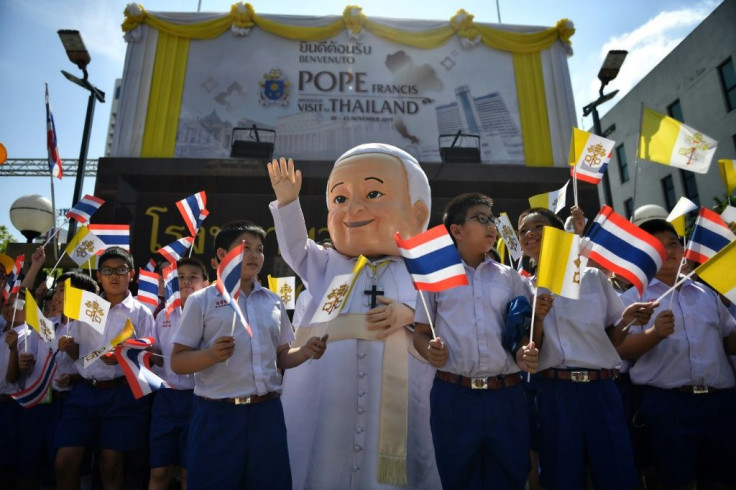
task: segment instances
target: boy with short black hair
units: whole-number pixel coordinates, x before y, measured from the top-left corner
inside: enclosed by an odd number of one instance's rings
[[[732,466],[736,458],[736,395],[734,391],[736,380],[728,356],[736,354],[736,322],[721,301],[718,294],[705,285],[686,278],[683,283],[662,300],[651,320],[642,326],[633,326],[618,350],[622,357],[636,362],[630,370],[631,382],[642,386],[641,404],[636,420],[643,425],[653,458],[658,482],[665,488],[689,488],[715,484],[719,488],[735,488],[736,482]],[[684,250],[675,229],[665,220],[657,219],[641,223],[640,227],[660,240],[667,251],[666,259],[642,295],[642,301],[657,298],[675,284]],[[622,295],[624,301],[636,301],[637,290],[631,289]]]
[[[153,330],[149,335],[155,339],[154,350],[161,355],[152,357],[152,362],[162,368],[156,372],[170,385],[171,389],[159,390],[153,402],[152,409],[150,439],[150,460],[151,470],[149,484],[149,490],[167,489],[177,465],[182,468],[181,476],[182,486],[186,486],[187,450],[187,437],[195,383],[193,374],[177,374],[171,368],[170,358],[174,344],[173,339],[180,326],[182,311],[190,295],[208,285],[209,277],[205,266],[199,259],[186,257],[177,261],[177,274],[182,308],[175,308],[168,316],[165,310],[161,310],[156,317]]]
[[[263,244],[266,234],[262,228],[250,222],[240,221],[224,224],[215,238],[213,267],[223,260],[229,251],[243,243],[244,248],[238,304],[252,331],[252,338],[238,320],[234,322],[235,314],[214,285],[191,294],[183,311],[179,329],[175,335],[171,363],[172,370],[179,374],[194,373],[195,380],[193,406],[188,438],[188,485],[193,488],[275,488],[290,489],[292,484],[283,411],[280,398],[282,377],[280,371],[300,364],[308,359],[321,357],[326,347],[326,338],[313,337],[303,347],[291,349],[288,344],[295,338],[285,308],[277,295],[262,287],[257,278],[264,261]]]
[[[533,372],[536,368],[538,350],[530,344],[513,353],[503,349],[502,340],[508,303],[520,296],[530,298],[529,289],[515,270],[496,262],[488,255],[497,237],[490,198],[477,192],[458,195],[446,206],[443,221],[461,256],[469,284],[440,292],[428,294],[427,304],[437,335],[433,340],[425,308],[418,308],[415,315],[414,344],[418,352],[438,369],[430,396],[430,422],[438,468],[443,488],[489,488],[493,486],[523,489],[529,472],[529,429],[524,392],[521,385],[520,363]]]
[[[74,385],[65,403],[64,413],[57,432],[58,449],[56,460],[57,486],[63,489],[79,488],[79,471],[85,448],[97,443],[101,450],[100,467],[104,487],[118,487],[122,485],[124,452],[139,449],[145,446],[147,438],[148,402],[144,397],[136,401],[114,356],[104,356],[84,368],[84,356],[108,343],[122,332],[127,320],[131,321],[136,332],[144,333],[151,330],[154,321],[150,311],[133,297],[128,288],[135,274],[133,257],[121,247],[110,247],[103,252],[98,261],[97,279],[101,284],[103,292],[102,297],[111,303],[103,335],[79,321],[71,322],[68,335],[60,339],[58,348],[76,360],[76,366],[81,376],[80,382]]]

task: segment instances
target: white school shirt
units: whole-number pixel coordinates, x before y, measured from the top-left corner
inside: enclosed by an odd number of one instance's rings
[[[666,389],[694,385],[704,385],[715,388],[729,388],[735,385],[734,374],[725,352],[723,339],[736,330],[736,322],[715,292],[705,285],[686,278],[680,290],[672,292],[674,298],[667,296],[662,300],[646,326],[631,326],[630,334],[640,334],[652,326],[658,314],[669,308],[671,299],[675,322],[674,332],[649,351],[637,359],[630,371],[632,382]],[[642,301],[656,299],[670,287],[654,277],[642,295]],[[628,291],[623,295],[629,299],[638,297],[636,289]]]
[[[57,370],[55,380],[59,378],[63,374],[73,375],[78,373],[75,360],[70,357],[66,352],[59,351],[56,356]],[[50,318],[54,323],[56,327],[55,334],[56,337],[54,349],[58,349],[58,343],[62,336],[70,335],[70,327],[73,321],[68,319],[67,323],[60,323],[61,317],[56,317]],[[70,391],[73,385],[70,384],[67,388],[60,388],[54,381],[53,389],[57,391]]]
[[[191,294],[187,299],[178,330],[174,335],[173,342],[195,349],[207,349],[216,338],[233,335],[235,339],[235,351],[227,362],[220,362],[194,374],[195,384],[194,393],[199,396],[216,399],[266,394],[270,392],[281,392],[282,377],[277,367],[277,347],[293,342],[294,336],[286,310],[278,295],[262,287],[255,279],[253,290],[247,295],[241,290],[237,301],[253,333],[252,339],[237,318],[232,330],[234,311],[213,285]]]
[[[385,489],[394,487],[377,483],[378,439],[380,419],[382,373],[384,342],[354,339],[347,339],[330,343],[322,359],[307,362],[286,371],[282,400],[286,422],[293,484],[293,488]],[[280,208],[276,201],[269,204],[282,257],[301,279],[310,292],[311,301],[305,307],[299,328],[309,328],[310,321],[332,279],[337,275],[351,273],[358,258],[345,256],[336,250],[322,247],[309,239],[299,199]],[[409,374],[407,462],[409,486],[401,488],[428,490],[442,488],[436,466],[429,422],[429,394],[434,378],[435,368],[407,353]],[[413,307],[417,294],[401,257],[391,257],[389,264],[378,269],[378,282],[387,297]],[[370,298],[362,292],[371,288],[372,282],[365,267],[356,280],[353,291],[344,308],[343,313],[364,313],[370,309]],[[317,327],[313,335],[318,337],[322,327]]]
[[[510,374],[521,371],[515,361],[515,355],[504,349],[502,345],[503,332],[505,328],[505,316],[509,302],[521,295],[530,300],[530,290],[516,271],[487,257],[476,270],[463,262],[469,285],[456,287],[438,293],[418,292],[416,303],[418,307],[415,314],[415,322],[429,324],[426,311],[422,305],[420,294],[424,295],[433,320],[436,333],[447,346],[449,356],[446,364],[441,369],[452,373],[470,377],[487,377]]]
[[[126,319],[130,319],[135,331],[133,338],[140,337],[151,330],[153,323],[153,317],[149,309],[139,302],[128,292],[126,298],[120,303],[110,308],[105,326],[104,335],[99,333],[87,324],[79,321],[72,322],[69,326],[69,333],[79,345],[79,357],[74,364],[82,377],[99,381],[115,379],[124,375],[122,369],[118,363],[111,366],[107,365],[99,358],[86,368],[84,366],[84,356],[109,343],[124,330]]]
[[[153,366],[154,372],[168,382],[172,388],[183,390],[190,390],[194,389],[195,383],[194,374],[176,374],[171,368],[170,357],[173,349],[174,337],[180,324],[182,313],[180,308],[175,308],[171,313],[167,320],[166,315],[166,309],[162,310],[157,314],[152,332],[145,334],[154,338],[155,342],[154,347],[159,347],[163,356],[163,367]]]
[[[18,382],[14,383],[10,383],[6,379],[9,361],[10,353],[7,343],[5,341],[5,334],[6,330],[3,330],[0,342],[0,394],[12,394],[22,389],[25,376],[21,376]],[[31,329],[25,323],[12,328],[18,335],[17,348],[19,354],[24,351],[25,338],[29,336]],[[31,347],[29,343],[29,352]]]
[[[621,367],[621,359],[606,332],[606,328],[618,323],[624,310],[623,303],[603,272],[594,268],[587,267],[582,274],[579,300],[575,300],[555,295],[553,305],[544,320],[544,337],[540,350],[539,371],[550,368],[564,369],[568,368],[611,369]]]

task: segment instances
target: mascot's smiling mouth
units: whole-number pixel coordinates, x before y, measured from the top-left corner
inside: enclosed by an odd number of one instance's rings
[[[374,219],[370,219],[370,220],[351,222],[344,222],[345,225],[349,228],[355,228],[364,226],[369,224],[376,220]]]

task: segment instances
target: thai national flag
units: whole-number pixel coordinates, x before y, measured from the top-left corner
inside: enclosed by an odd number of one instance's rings
[[[736,236],[730,229],[720,215],[715,212],[704,207],[701,207],[685,252],[685,258],[691,260],[702,263],[712,257],[732,241],[736,240]]]
[[[137,339],[129,339],[120,344],[115,347],[115,356],[122,369],[136,400],[162,388],[171,388],[168,383],[152,372],[150,362],[150,358],[153,354],[145,350],[149,347],[154,344],[154,339],[149,337]]]
[[[28,384],[27,388],[18,392],[11,394],[12,398],[25,408],[31,408],[35,406],[48,396],[49,389],[55,375],[57,367],[56,360],[56,353],[59,351],[53,352],[50,348],[44,361],[43,368],[37,378]]]
[[[395,239],[416,289],[437,292],[463,285],[468,285],[467,277],[458,251],[444,225],[439,225],[404,241],[396,232]]]
[[[3,291],[3,296],[6,301],[10,295],[15,294],[19,292],[22,279],[22,272],[24,265],[25,258],[24,254],[19,254],[16,258],[14,266],[11,272],[7,277],[5,287]]]
[[[210,212],[206,208],[206,195],[205,191],[201,191],[177,202],[176,205],[180,212],[192,236],[196,236],[198,230],[202,222]]]
[[[162,274],[164,280],[166,317],[167,319],[174,310],[181,307],[181,302],[178,277],[178,271],[176,262],[172,262],[170,266],[163,269]]]
[[[154,272],[156,267],[156,261],[152,258],[151,258],[143,269],[144,270],[148,272]]]
[[[138,301],[154,309],[158,306],[158,295],[159,275],[154,272],[150,272],[143,269],[139,269],[138,288],[138,293],[137,297]]]
[[[47,144],[49,168],[52,175],[60,179],[62,178],[63,172],[62,164],[58,149],[58,145],[54,121],[50,106],[49,100],[48,85],[46,85],[45,102],[46,106],[47,128]]]
[[[94,232],[96,236],[104,242],[107,248],[114,246],[118,246],[123,248],[128,251],[130,250],[130,225],[102,224],[91,224],[87,226],[89,230]],[[99,255],[105,251],[103,250],[98,253]]]
[[[82,199],[73,206],[64,216],[69,219],[73,218],[80,223],[86,223],[91,217],[105,202],[104,200],[91,195],[85,195]]]
[[[215,286],[218,291],[236,313],[249,335],[252,337],[252,332],[240,309],[237,300],[240,290],[242,261],[243,263],[244,242],[230,250],[217,267],[217,278]]]
[[[194,240],[194,236],[189,236],[175,241],[168,245],[156,251],[165,258],[169,262],[173,264],[179,260],[185,255],[187,251],[192,245]]]
[[[641,295],[651,279],[661,266],[666,256],[665,248],[659,240],[641,229],[613,211],[612,207],[604,206],[595,219],[588,232],[582,241],[580,250],[583,255],[596,262],[603,267],[628,280],[635,286]]]

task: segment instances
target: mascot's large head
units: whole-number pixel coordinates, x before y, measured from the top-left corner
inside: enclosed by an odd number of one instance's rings
[[[400,149],[390,145],[372,143],[358,146],[348,151],[337,159],[328,180],[326,192],[328,211],[328,229],[335,248],[344,255],[374,257],[399,254],[393,233],[399,232],[402,238],[412,237],[427,228],[431,206],[431,197],[428,179],[418,163],[411,155]]]

